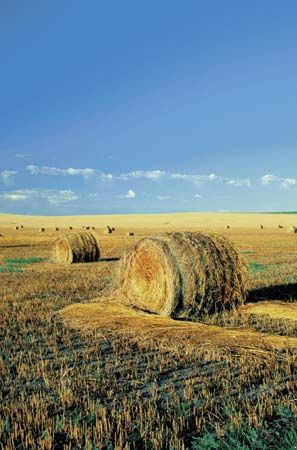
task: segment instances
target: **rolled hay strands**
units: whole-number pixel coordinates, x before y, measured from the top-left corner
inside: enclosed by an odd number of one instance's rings
[[[80,232],[76,233],[67,233],[56,242],[55,250],[56,252],[56,260],[59,262],[71,263],[86,262],[93,262],[97,261],[100,257],[100,251],[98,243],[94,235],[88,232]]]
[[[103,231],[104,234],[112,234],[112,230],[113,231],[111,227],[109,226],[107,226]]]
[[[176,318],[192,318],[201,316],[226,309],[231,309],[244,303],[246,297],[247,271],[246,265],[236,249],[228,240],[220,236],[186,232],[182,233],[162,233],[155,236],[142,239],[129,249],[127,249],[120,263],[118,276],[119,288],[129,304],[142,310]]]

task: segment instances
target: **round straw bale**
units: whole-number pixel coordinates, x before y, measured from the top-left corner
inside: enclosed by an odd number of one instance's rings
[[[262,229],[265,227],[261,224],[260,227]]]
[[[108,227],[104,229],[103,232],[105,234],[112,234],[112,229],[109,227]]]
[[[15,226],[15,229],[18,230],[19,230],[19,226]]]
[[[43,227],[42,226],[39,230],[39,232],[45,232],[45,228]]]
[[[98,261],[100,254],[99,246],[96,239],[94,235],[88,232],[80,232],[76,233],[68,233],[61,238],[56,242],[56,257],[57,261],[62,262],[72,263],[83,262],[91,262]]]
[[[127,231],[126,236],[134,236],[134,232],[128,232]]]
[[[132,305],[146,311],[176,318],[187,318],[196,317],[226,309],[231,309],[244,303],[246,292],[247,269],[245,264],[235,247],[225,238],[215,235],[185,232],[181,233],[162,233],[153,237],[143,238],[125,252],[119,267],[119,285],[123,295]]]
[[[296,226],[292,226],[291,228],[290,226],[290,231],[294,232],[292,233],[297,233],[297,227]]]
[[[56,226],[54,229],[56,230],[54,231],[59,231],[59,227]]]
[[[69,230],[72,230],[74,228],[71,226],[69,226]]]

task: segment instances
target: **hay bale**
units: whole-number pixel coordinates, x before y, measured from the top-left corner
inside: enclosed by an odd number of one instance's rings
[[[127,231],[126,236],[134,236],[134,232],[128,232]]]
[[[39,232],[45,232],[45,228],[43,227],[42,226],[39,230]]]
[[[95,230],[95,227],[93,226],[90,228],[93,230]]]
[[[19,226],[15,226],[15,230],[19,230]]]
[[[227,225],[226,228],[229,229],[230,229],[230,225]]]
[[[110,228],[113,230],[111,231],[115,231],[115,227]]]
[[[294,232],[292,233],[297,233],[297,227],[296,226],[292,226],[291,228],[290,226],[290,231]]]
[[[112,230],[111,227],[108,227],[104,229],[103,232],[105,234],[112,234]]]
[[[186,232],[182,233],[176,232],[172,233],[162,233],[152,237],[142,239],[125,252],[120,264],[118,278],[119,286],[123,295],[128,301],[132,305],[146,311],[176,318],[187,318],[196,317],[226,309],[230,309],[243,304],[246,296],[247,268],[242,258],[233,245],[227,240],[220,236]]]
[[[55,231],[59,231],[59,227],[56,226],[54,229]]]
[[[86,226],[85,228],[86,230],[90,230],[90,226]]]
[[[19,227],[23,229],[25,227],[23,225],[19,225],[21,226]]]
[[[281,225],[278,225],[279,230],[280,229],[285,228]]]
[[[56,242],[56,260],[60,262],[74,263],[81,262],[93,262],[98,261],[100,255],[100,251],[98,243],[94,235],[88,232],[80,232],[76,233],[67,233]]]
[[[71,226],[69,226],[69,230],[73,230],[73,227]]]
[[[262,229],[265,227],[261,224],[260,227]]]

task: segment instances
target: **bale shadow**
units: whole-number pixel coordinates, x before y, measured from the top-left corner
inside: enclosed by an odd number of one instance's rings
[[[250,290],[247,297],[247,301],[255,303],[255,302],[268,299],[271,300],[279,300],[291,302],[294,300],[297,300],[297,283],[291,283],[289,284],[277,285],[259,288]]]
[[[100,258],[99,261],[100,262],[109,262],[116,261],[120,260],[120,257],[108,257],[104,258]]]

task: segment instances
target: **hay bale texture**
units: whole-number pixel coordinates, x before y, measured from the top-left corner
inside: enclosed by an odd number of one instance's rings
[[[98,243],[94,235],[88,232],[80,232],[76,233],[67,233],[56,242],[56,260],[60,262],[74,263],[83,262],[93,262],[98,261],[100,255],[100,251]]]
[[[247,269],[243,260],[233,245],[223,237],[199,233],[176,233],[162,233],[152,237],[142,239],[125,252],[119,267],[119,285],[122,293],[131,305],[143,310],[175,318],[187,318],[196,317],[234,307],[243,304],[246,296]]]

